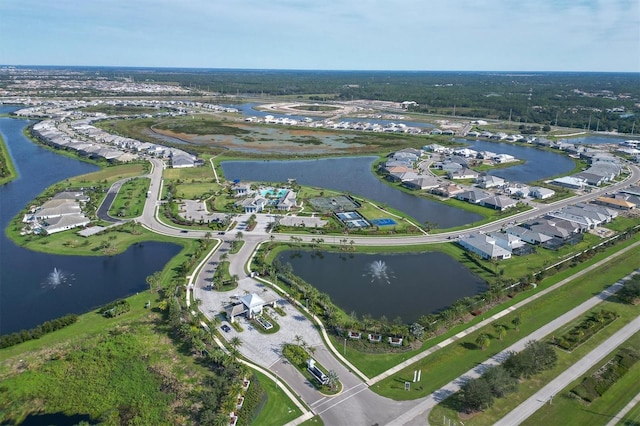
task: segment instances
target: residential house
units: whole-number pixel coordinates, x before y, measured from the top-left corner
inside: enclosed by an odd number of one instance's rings
[[[587,184],[586,180],[577,177],[569,176],[561,177],[552,180],[550,183],[560,186],[566,187],[572,189],[583,189]]]
[[[505,180],[499,177],[490,175],[481,175],[476,178],[476,182],[478,186],[485,189],[495,187],[499,187],[505,185]]]
[[[508,234],[514,235],[518,237],[522,240],[530,244],[539,245],[544,243],[553,239],[553,237],[543,233],[534,231],[521,226],[514,226],[506,229],[505,232]]]
[[[637,207],[636,203],[631,202],[624,198],[607,197],[601,196],[603,197],[598,197],[595,201],[595,203],[614,208],[622,210],[631,210]]]
[[[435,188],[440,185],[440,181],[437,177],[429,176],[419,175],[416,179],[404,181],[402,185],[406,186],[407,188],[423,190]]]
[[[434,194],[446,197],[451,197],[459,194],[465,191],[460,186],[453,184],[445,184],[431,190],[430,192]]]
[[[518,236],[501,232],[493,232],[486,235],[494,239],[496,244],[505,249],[512,251],[520,248],[526,246],[526,243],[519,238]]]
[[[501,195],[491,196],[480,200],[480,205],[491,208],[495,210],[499,210],[502,211],[507,209],[512,208],[517,206],[517,200]]]
[[[492,195],[484,191],[477,189],[473,189],[466,191],[462,192],[456,195],[456,198],[460,200],[475,204],[479,204],[483,200],[493,196]]]
[[[500,260],[509,259],[511,256],[511,250],[502,247],[496,243],[496,239],[488,235],[480,233],[473,233],[466,237],[462,238],[457,241],[462,247],[469,251],[478,255],[484,259],[495,259]]]
[[[541,187],[531,187],[529,190],[529,196],[530,196],[537,199],[546,199],[551,197],[555,195],[555,191],[552,190],[547,188]]]
[[[463,169],[448,172],[447,175],[448,178],[453,180],[470,179],[476,179],[479,175],[479,173],[471,169],[465,168],[461,168]]]

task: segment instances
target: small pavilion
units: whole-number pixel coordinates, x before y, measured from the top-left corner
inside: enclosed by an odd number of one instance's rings
[[[276,298],[272,297],[266,300],[254,293],[250,293],[240,298],[240,303],[228,306],[225,311],[230,322],[235,322],[235,317],[239,315],[245,314],[248,319],[250,319],[257,315],[261,314],[264,306],[275,306]]]

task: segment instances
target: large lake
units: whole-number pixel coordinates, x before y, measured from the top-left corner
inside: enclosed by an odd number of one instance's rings
[[[438,252],[403,254],[354,254],[327,252],[316,253],[293,251],[284,251],[277,257],[282,264],[290,263],[295,273],[320,291],[329,294],[333,302],[347,313],[354,311],[360,316],[367,314],[377,317],[385,316],[390,320],[400,317],[406,323],[415,322],[420,316],[441,311],[463,297],[475,295],[488,289],[486,283],[461,264],[446,254]]]
[[[33,327],[45,321],[71,313],[82,313],[109,302],[146,289],[145,277],[163,268],[167,261],[179,252],[180,245],[150,242],[130,247],[125,253],[115,256],[84,257],[55,255],[32,252],[16,245],[2,233],[0,240],[0,335]],[[31,142],[22,133],[29,121],[0,117],[0,132],[8,147],[19,174],[17,179],[0,187],[0,225],[3,231],[14,216],[47,187],[66,178],[95,171],[96,166],[54,153]],[[63,278],[57,286],[50,278],[55,268],[63,273]],[[0,113],[9,113],[19,108],[0,106]]]
[[[500,177],[512,182],[528,183],[571,172],[574,167],[573,161],[565,155],[532,147],[522,146],[506,143],[482,141],[480,140],[474,141],[463,139],[455,139],[468,144],[471,149],[478,151],[489,151],[501,154],[507,154],[512,155],[520,160],[525,160],[524,164],[503,168],[490,170],[488,174]]]
[[[427,220],[443,228],[447,228],[467,224],[481,219],[480,215],[466,211],[400,191],[378,180],[371,172],[371,166],[377,157],[365,156],[367,157],[350,157],[287,161],[229,161],[220,163],[227,180],[234,180],[272,182],[286,182],[290,178],[295,178],[299,184],[347,192],[386,204],[412,217],[423,224]]]
[[[348,157],[308,160],[268,161],[228,161],[220,163],[226,178],[232,180],[271,182],[285,182],[290,178],[295,178],[300,184],[346,192],[386,204],[412,217],[421,223],[428,221],[437,224],[439,228],[447,228],[469,224],[479,220],[479,215],[400,191],[380,181],[371,171],[372,164],[377,157],[367,156],[363,157]],[[574,162],[562,154],[510,144],[479,141],[458,140],[468,144],[473,149],[513,155],[518,159],[525,160],[524,164],[493,170],[488,173],[513,181],[524,183],[568,173],[574,168]]]

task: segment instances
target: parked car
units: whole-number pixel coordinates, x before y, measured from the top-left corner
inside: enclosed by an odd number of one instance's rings
[[[224,332],[228,332],[230,331],[230,327],[227,325],[225,324],[221,326],[221,328]]]

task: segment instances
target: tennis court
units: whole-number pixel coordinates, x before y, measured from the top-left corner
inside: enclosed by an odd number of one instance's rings
[[[370,223],[363,217],[357,212],[353,211],[349,211],[347,212],[342,212],[336,213],[336,215],[340,221],[344,223],[348,228],[362,228],[369,227]]]
[[[396,225],[397,223],[396,221],[390,218],[382,218],[378,219],[374,219],[370,220],[371,223],[378,226],[387,226]]]
[[[316,197],[309,199],[309,203],[313,206],[316,211],[323,212],[345,212],[352,211],[361,206],[349,197],[338,195],[340,196],[328,197]]]

